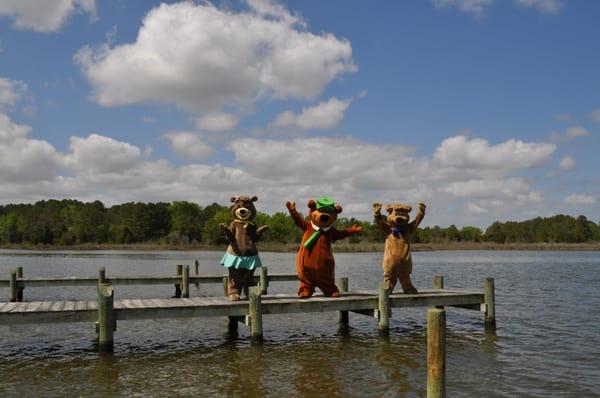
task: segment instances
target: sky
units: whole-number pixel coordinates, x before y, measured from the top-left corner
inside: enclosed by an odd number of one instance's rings
[[[583,215],[600,222],[600,77],[600,2],[577,0],[419,0],[367,2],[354,0],[304,1],[249,0],[197,1],[53,0],[0,0],[0,204],[30,202],[52,198],[113,203],[188,200],[205,206],[213,202],[225,204],[232,195],[258,195],[257,209],[267,212],[285,211],[285,200],[296,201],[301,210],[308,199],[328,195],[344,207],[343,216],[370,220],[373,202],[428,204],[424,225],[486,226],[495,221],[520,220],[557,214]]]

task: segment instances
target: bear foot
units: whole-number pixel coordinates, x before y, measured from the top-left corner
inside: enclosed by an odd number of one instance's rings
[[[229,300],[232,301],[240,301],[241,299],[240,295],[238,294],[230,294],[229,296]]]
[[[307,290],[301,290],[300,292],[299,290],[298,296],[301,298],[308,298],[312,296],[314,294],[311,291]]]
[[[408,294],[417,294],[418,292],[418,291],[413,285],[413,287],[405,289],[403,289],[403,293]]]
[[[340,297],[341,295],[339,291],[338,292],[334,292],[330,295],[328,296],[331,297]]]

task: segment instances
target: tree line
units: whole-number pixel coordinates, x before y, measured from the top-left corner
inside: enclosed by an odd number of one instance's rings
[[[229,207],[215,203],[202,207],[195,203],[185,201],[150,203],[126,203],[107,207],[100,201],[86,203],[74,200],[47,200],[31,204],[11,204],[0,206],[0,245],[21,244],[44,245],[73,245],[89,243],[101,244],[106,243],[121,244],[144,243],[149,242],[174,245],[198,244],[217,245],[226,243],[224,235],[219,227],[220,223],[230,223],[232,218]],[[485,230],[472,226],[466,226],[460,229],[453,225],[444,228],[439,226],[420,228],[412,238],[414,242],[427,243],[468,242],[525,243],[572,243],[600,241],[600,226],[584,216],[574,217],[566,215],[557,215],[552,217],[538,218],[520,222],[495,222]],[[259,212],[256,219],[258,225],[268,224],[270,228],[262,239],[267,242],[280,243],[295,243],[301,240],[301,232],[286,212],[277,212],[271,215]],[[386,238],[374,223],[343,217],[337,220],[336,228],[344,228],[356,223],[363,227],[363,233],[350,237],[350,243],[366,242],[370,243],[383,242]]]

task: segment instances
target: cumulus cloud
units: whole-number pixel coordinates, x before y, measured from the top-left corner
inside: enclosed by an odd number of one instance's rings
[[[218,132],[229,131],[233,129],[238,125],[239,119],[236,115],[225,113],[218,113],[209,113],[197,118],[195,124],[198,129],[202,131],[214,132]]]
[[[596,200],[594,196],[583,194],[572,194],[565,197],[565,202],[571,205],[592,205],[596,203]]]
[[[71,15],[78,13],[87,13],[92,19],[96,19],[96,13],[95,0],[2,0],[0,3],[0,16],[5,16],[13,19],[13,26],[18,29],[26,29],[45,33],[58,31],[66,22]]]
[[[448,167],[464,169],[469,168],[481,169],[504,170],[527,168],[541,165],[548,161],[556,149],[556,145],[548,143],[526,143],[522,141],[512,139],[496,145],[490,145],[487,140],[479,138],[471,138],[464,136],[455,136],[443,140],[436,150],[432,160],[442,167]]]
[[[570,156],[565,156],[565,157],[561,159],[559,166],[561,170],[565,171],[569,171],[574,169],[576,165],[576,163],[574,159]]]
[[[455,7],[460,11],[467,14],[471,15],[475,17],[481,17],[483,14],[486,8],[492,5],[492,0],[433,0],[433,3],[436,8],[440,8]]]
[[[591,133],[584,127],[580,126],[575,126],[568,128],[566,132],[565,137],[569,140],[579,137],[590,137]]]
[[[170,142],[171,147],[175,153],[188,158],[195,159],[203,159],[209,157],[213,152],[213,148],[203,140],[199,133],[195,132],[184,131],[182,132],[171,132],[164,135]]]
[[[0,77],[0,111],[13,108],[22,98],[27,91],[27,85],[23,82]]]
[[[592,121],[596,123],[600,123],[600,108],[592,110],[588,115],[588,118]]]
[[[559,12],[562,6],[562,2],[559,0],[516,0],[519,5],[523,7],[532,8],[544,14],[554,14]]]
[[[44,180],[52,179],[63,164],[63,159],[53,146],[47,142],[42,140],[32,139],[27,136],[32,132],[29,126],[16,124],[6,115],[0,113],[0,182],[6,182],[13,183],[18,182],[27,184]]]
[[[139,31],[135,42],[116,46],[105,44],[96,48],[86,46],[79,50],[75,58],[93,88],[93,96],[98,103],[105,106],[115,106],[146,102],[172,103],[189,110],[214,110],[232,104],[246,105],[262,98],[286,98],[309,99],[316,98],[331,81],[342,74],[355,71],[350,42],[328,33],[315,34],[300,28],[298,18],[289,13],[283,6],[263,0],[250,2],[249,11],[233,12],[219,9],[209,3],[197,4],[190,2],[162,4],[148,12]]]
[[[340,100],[333,97],[326,101],[323,101],[312,107],[303,108],[301,112],[297,114],[290,110],[280,113],[271,124],[274,128],[288,128],[304,130],[325,130],[337,127],[343,118],[345,112],[351,103],[352,99]]]
[[[31,128],[13,123],[6,115],[0,119],[0,190],[3,194],[3,201],[27,201],[51,197],[71,197],[83,200],[101,200],[109,204],[136,200],[151,201],[192,200],[203,204],[215,201],[223,203],[232,193],[256,194],[261,198],[260,209],[268,212],[284,210],[284,200],[295,200],[300,204],[317,195],[331,195],[345,208],[344,215],[370,219],[372,201],[406,201],[414,204],[425,200],[429,205],[428,219],[440,224],[486,222],[516,216],[515,207],[521,214],[528,209],[538,210],[545,199],[520,172],[542,164],[551,156],[554,147],[547,144],[506,141],[493,145],[479,138],[459,136],[445,139],[430,156],[417,156],[412,148],[393,143],[375,144],[348,137],[305,137],[301,139],[275,139],[239,138],[231,140],[226,149],[233,153],[232,165],[210,164],[200,161],[178,165],[163,159],[150,160],[148,151],[131,144],[97,134],[71,138],[68,150],[62,154],[46,142],[30,138]],[[199,160],[210,155],[212,149],[203,142],[201,134],[183,131],[165,134],[174,151],[184,156]],[[460,137],[463,151],[455,150],[452,144]],[[529,154],[530,160],[524,160],[523,150]]]
[[[71,153],[66,159],[67,163],[79,173],[93,174],[120,173],[132,167],[138,163],[141,158],[141,150],[136,146],[108,137],[96,134],[92,134],[87,137],[70,137],[70,147]]]

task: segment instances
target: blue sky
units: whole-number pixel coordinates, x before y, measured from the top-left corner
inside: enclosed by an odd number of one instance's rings
[[[600,128],[600,24],[600,2],[549,0],[430,0],[393,2],[309,1],[134,2],[114,0],[7,0],[0,2],[0,203],[36,201],[47,198],[73,198],[106,202],[191,200],[203,205],[216,201],[224,204],[232,194],[258,194],[260,210],[282,212],[285,199],[305,203],[308,198],[328,194],[345,207],[344,215],[369,220],[372,201],[428,203],[427,224],[487,225],[495,220],[517,220],[560,213],[583,214],[597,222],[600,218],[598,135]]]

